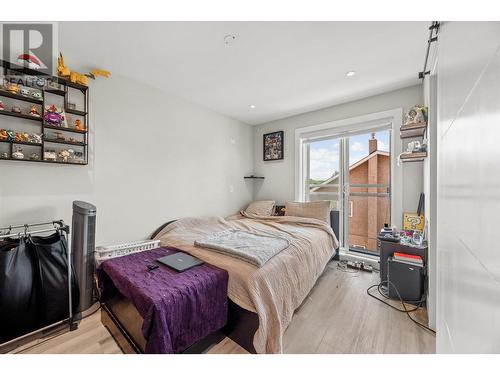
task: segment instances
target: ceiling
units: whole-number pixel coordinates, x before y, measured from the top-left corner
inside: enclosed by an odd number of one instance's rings
[[[59,44],[69,66],[81,69],[92,67],[103,68],[159,88],[184,99],[249,124],[258,124],[420,83],[416,75],[423,65],[430,22],[100,22],[65,22],[59,24]],[[225,35],[235,35],[234,41],[230,45],[225,44]],[[353,77],[345,77],[348,70],[357,72]]]

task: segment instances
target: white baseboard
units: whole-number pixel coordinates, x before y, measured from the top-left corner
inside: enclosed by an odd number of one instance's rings
[[[377,257],[366,254],[354,254],[351,252],[347,252],[343,250],[340,250],[340,260],[354,261],[363,262],[371,266],[375,269],[379,270],[380,269],[380,265],[379,258]]]

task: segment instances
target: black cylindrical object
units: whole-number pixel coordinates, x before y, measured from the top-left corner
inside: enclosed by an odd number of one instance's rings
[[[96,207],[89,203],[81,201],[73,201],[72,232],[72,253],[74,266],[77,276],[80,289],[80,298],[78,312],[86,311],[94,302],[94,286],[93,279],[95,263],[94,253],[95,249]]]

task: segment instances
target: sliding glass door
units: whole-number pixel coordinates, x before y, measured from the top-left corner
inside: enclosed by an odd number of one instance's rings
[[[390,196],[391,166],[390,144],[391,140],[390,129],[380,129],[353,134],[341,134],[318,140],[310,140],[305,147],[304,201],[330,200],[332,209],[339,212],[340,222],[339,240],[343,251],[377,255],[377,235],[385,223],[390,224],[391,201]]]

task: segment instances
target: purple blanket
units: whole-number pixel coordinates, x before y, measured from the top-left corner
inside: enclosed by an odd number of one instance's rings
[[[156,262],[156,259],[180,251],[177,249],[168,247],[137,253],[122,257],[108,260],[102,263],[98,271],[103,296],[105,300],[115,288],[133,304],[145,321],[141,330],[147,342],[145,353],[180,353],[199,340],[223,327],[227,321],[227,289],[228,275],[226,271],[208,264],[201,265],[180,273]],[[158,264],[159,268],[151,271],[146,266],[152,263]]]

